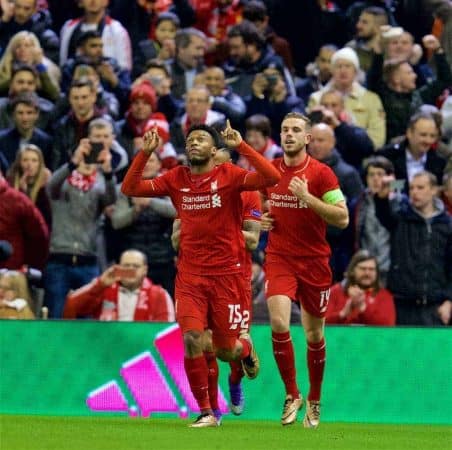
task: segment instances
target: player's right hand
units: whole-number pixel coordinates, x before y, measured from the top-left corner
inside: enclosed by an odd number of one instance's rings
[[[269,212],[266,212],[262,215],[260,225],[261,223],[261,230],[264,231],[269,231],[273,229],[274,218],[271,217]]]
[[[143,139],[143,146],[142,150],[147,154],[149,155],[153,153],[157,148],[159,144],[159,136],[157,132],[157,128],[155,125],[153,128],[144,134]]]

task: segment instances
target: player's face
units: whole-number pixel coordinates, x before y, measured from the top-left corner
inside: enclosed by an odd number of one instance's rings
[[[354,271],[354,275],[356,282],[361,289],[367,289],[373,286],[376,281],[377,277],[377,266],[375,260],[367,260],[359,263],[355,266]]]
[[[430,181],[428,176],[423,175],[413,178],[409,186],[409,191],[410,203],[417,209],[421,210],[430,205],[433,204],[433,200],[436,194],[436,187],[431,185]]]
[[[312,135],[306,131],[306,124],[303,119],[297,118],[289,118],[284,120],[281,127],[281,144],[285,154],[291,157],[296,155],[306,149],[307,144],[309,144]]]
[[[191,165],[201,166],[207,163],[215,154],[215,149],[216,150],[212,136],[207,132],[203,130],[194,130],[187,136],[186,143],[186,150],[189,161]]]

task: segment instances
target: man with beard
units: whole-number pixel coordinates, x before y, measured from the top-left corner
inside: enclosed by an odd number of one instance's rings
[[[293,424],[304,402],[297,386],[294,353],[290,332],[291,302],[296,301],[302,310],[301,323],[304,329],[307,343],[307,361],[310,385],[304,421],[305,428],[316,428],[320,423],[320,394],[325,361],[325,343],[323,331],[331,284],[331,271],[328,263],[331,252],[325,237],[327,224],[344,229],[348,224],[348,211],[337,178],[329,167],[308,155],[306,148],[311,139],[309,119],[298,113],[288,113],[281,124],[281,143],[285,155],[272,162],[282,176],[277,185],[266,189],[269,206],[269,211],[262,216],[262,230],[270,230],[266,254],[265,270],[267,277],[266,292],[272,330],[273,353],[286,390],[286,394],[281,421],[282,425]]]
[[[248,157],[257,172],[249,172],[226,162],[216,167],[214,157],[220,145],[220,137],[212,127],[203,124],[192,126],[187,132],[186,149],[190,167],[179,166],[152,180],[142,180],[143,169],[149,156],[158,147],[158,136],[155,129],[145,134],[143,148],[134,159],[127,173],[121,188],[124,195],[149,197],[166,195],[170,196],[181,222],[180,247],[175,295],[177,320],[182,330],[185,350],[184,366],[192,392],[198,404],[201,414],[191,427],[218,427],[208,396],[208,368],[203,352],[203,333],[206,328],[212,329],[212,341],[218,358],[227,361],[241,361],[243,369],[248,378],[256,378],[259,368],[259,362],[249,334],[240,332],[248,326],[250,312],[245,303],[248,279],[244,276],[241,261],[241,254],[245,245],[242,229],[242,203],[240,195],[242,191],[251,191],[271,186],[279,181],[280,175],[272,164],[246,144],[239,133],[231,128],[229,122],[222,134],[225,145]]]
[[[382,288],[379,268],[376,257],[366,250],[359,250],[352,258],[348,267],[343,281],[332,286],[326,317],[326,324],[350,324],[395,326],[395,308],[392,294],[387,290]]]

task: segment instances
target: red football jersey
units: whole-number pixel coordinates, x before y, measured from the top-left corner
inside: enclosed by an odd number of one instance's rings
[[[274,219],[273,228],[269,233],[268,244],[266,250],[267,254],[274,254],[298,256],[304,257],[311,256],[329,256],[331,251],[326,239],[326,222],[317,214],[296,197],[287,187],[294,176],[301,178],[305,176],[308,181],[308,189],[310,193],[318,198],[322,198],[325,193],[339,188],[339,183],[335,174],[328,166],[307,155],[306,159],[300,165],[293,167],[288,167],[282,158],[275,159],[273,163],[280,173],[282,177],[278,184],[264,190],[269,202],[270,214]]]
[[[181,220],[180,245],[178,263],[178,269],[190,273],[201,275],[214,275],[243,272],[241,252],[245,245],[243,236],[241,232],[243,214],[241,197],[241,190],[248,172],[229,163],[224,163],[207,173],[198,175],[191,173],[188,167],[179,166],[152,180],[152,196],[159,195],[169,195],[177,211],[177,215]]]
[[[258,191],[243,191],[241,194],[243,210],[243,221],[249,220],[260,221],[262,215],[262,211],[261,200],[260,195]],[[250,279],[251,279],[252,275],[252,257],[250,252],[245,248],[243,254],[243,258],[242,262],[244,275]]]

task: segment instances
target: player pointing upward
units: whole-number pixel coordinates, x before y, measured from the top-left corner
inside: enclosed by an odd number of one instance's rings
[[[297,385],[293,348],[289,328],[290,324],[291,300],[300,303],[302,314],[301,318],[307,342],[307,357],[310,385],[304,421],[305,427],[317,427],[320,419],[320,393],[325,361],[324,318],[328,300],[331,277],[329,262],[330,249],[325,238],[327,223],[344,229],[348,223],[348,211],[337,178],[329,167],[307,155],[306,147],[310,140],[310,120],[298,113],[288,113],[283,121],[281,128],[281,140],[284,156],[272,162],[282,176],[277,185],[266,189],[270,212],[262,217],[262,229],[270,230],[266,256],[265,270],[267,277],[266,291],[272,331],[273,353],[286,390],[286,394],[281,421],[283,425],[294,423],[299,409],[304,405]]]
[[[181,220],[180,245],[175,297],[176,303],[176,318],[183,332],[185,354],[184,365],[191,389],[202,413],[191,426],[198,427],[218,426],[208,398],[208,370],[203,353],[202,338],[204,328],[209,327],[212,331],[212,337],[217,356],[225,361],[242,360],[244,370],[250,378],[256,377],[259,367],[259,362],[248,334],[239,335],[241,329],[246,328],[250,312],[241,302],[246,296],[246,283],[240,261],[240,253],[245,246],[242,231],[242,204],[240,198],[241,191],[261,189],[277,183],[281,176],[272,165],[243,141],[240,133],[232,129],[228,123],[222,135],[224,143],[249,159],[256,172],[248,172],[227,162],[216,167],[213,157],[220,146],[218,133],[210,126],[200,125],[191,127],[186,137],[186,149],[190,167],[179,166],[152,180],[142,180],[142,171],[148,157],[157,147],[159,140],[155,129],[144,135],[144,147],[132,162],[122,185],[122,191],[128,196],[170,196]]]

